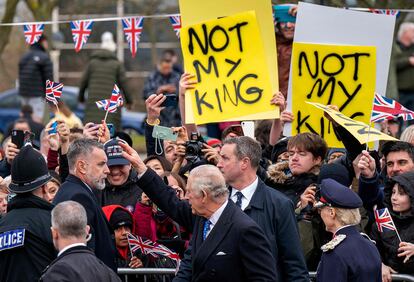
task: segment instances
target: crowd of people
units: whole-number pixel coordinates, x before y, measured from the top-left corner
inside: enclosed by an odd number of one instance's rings
[[[294,23],[279,23],[277,38],[280,65],[285,69],[280,72],[281,90],[268,102],[278,106],[281,112],[279,119],[256,122],[255,138],[246,136],[240,122],[210,124],[205,136],[195,124],[185,124],[185,92],[196,87],[195,75],[181,72],[173,52],[164,52],[155,72],[148,79],[143,92],[147,115],[145,122],[146,158],[135,151],[131,136],[121,131],[119,116],[115,118],[117,132],[111,133],[105,120],[87,109],[84,121],[73,122],[72,113],[51,112],[55,116],[44,126],[34,115],[35,111],[24,102],[21,117],[14,122],[3,139],[0,164],[0,281],[121,281],[117,268],[177,268],[176,276],[167,278],[176,281],[310,281],[309,271],[317,271],[316,281],[392,281],[392,274],[414,274],[414,126],[406,127],[399,141],[382,142],[378,150],[367,151],[366,147],[340,125],[330,119],[345,148],[329,148],[322,136],[312,133],[301,133],[294,136],[283,136],[283,126],[296,118],[286,108],[287,83]],[[112,76],[124,79],[124,70],[113,55],[113,46],[107,41],[102,50],[94,55],[82,80],[80,100],[85,102],[84,91],[88,87],[91,99],[100,100],[109,94]],[[151,242],[165,246],[180,256],[180,262],[168,256],[153,255],[142,247],[132,249],[129,238],[141,238],[142,245]],[[157,138],[152,132],[160,125],[170,127],[175,140]],[[41,57],[46,71],[50,73],[50,67],[38,53],[47,48],[43,40],[30,52]],[[414,35],[414,25],[404,25],[398,36],[403,48],[407,31]],[[399,138],[399,123],[390,121],[383,128]],[[165,107],[166,94],[177,93],[178,103]],[[21,96],[32,91],[21,83]],[[16,142],[15,134],[22,132],[23,142]],[[130,275],[128,281],[141,281],[140,276]],[[107,78],[99,83],[100,73],[104,71]],[[150,275],[149,280],[159,281],[160,276]],[[411,54],[404,63],[413,65]],[[36,99],[35,108],[46,102]],[[386,208],[380,223],[378,213]],[[397,65],[402,70],[403,62],[401,57]],[[131,96],[126,96],[127,105],[131,104]]]

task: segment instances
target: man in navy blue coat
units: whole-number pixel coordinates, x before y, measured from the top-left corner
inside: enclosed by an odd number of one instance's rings
[[[256,173],[258,168],[261,155],[261,148],[260,144],[251,138],[243,136],[239,137],[226,139],[220,153],[221,159],[217,165],[221,171],[227,183],[230,187],[230,199],[261,227],[265,234],[271,245],[271,251],[276,261],[277,281],[309,281],[308,272],[300,243],[300,239],[295,216],[293,204],[288,198],[281,193],[269,187],[257,177]],[[189,281],[191,274],[191,267],[188,263],[188,252],[186,252],[186,256],[180,265],[180,269],[174,281],[178,282]]]
[[[230,199],[241,206],[239,207],[261,227],[265,234],[271,245],[271,250],[276,260],[278,280],[283,281],[309,281],[308,273],[305,261],[301,247],[299,234],[295,216],[293,203],[281,193],[269,187],[262,181],[256,175],[262,153],[260,144],[251,138],[246,136],[226,139],[220,153],[221,159],[217,165],[223,174],[227,184],[230,186]]]
[[[54,199],[53,203],[57,204],[64,201],[71,200],[79,203],[85,208],[87,215],[87,221],[90,228],[90,233],[91,237],[87,245],[94,250],[96,256],[112,269],[116,271],[115,259],[116,255],[116,251],[111,229],[101,208],[97,201],[92,189],[97,189],[101,190],[105,188],[105,180],[109,170],[107,164],[107,158],[102,145],[96,141],[91,139],[78,139],[71,144],[67,154],[70,174],[60,188]]]
[[[123,156],[129,160],[138,174],[136,181],[144,191],[158,206],[162,210],[182,226],[192,233],[192,281],[276,281],[275,261],[270,251],[269,243],[260,227],[237,207],[233,202],[228,200],[228,191],[223,176],[217,168],[211,165],[203,165],[192,170],[188,179],[186,197],[188,201],[179,200],[174,190],[166,185],[155,172],[147,168],[134,150],[126,144],[120,144],[124,151]]]

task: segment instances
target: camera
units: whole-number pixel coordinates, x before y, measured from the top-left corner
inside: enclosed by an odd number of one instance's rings
[[[185,157],[187,161],[189,161],[193,162],[199,159],[203,159],[203,151],[202,153],[203,146],[203,142],[199,141],[198,134],[199,133],[193,132],[191,134],[190,140],[186,142],[185,147],[186,145],[186,150]]]
[[[190,140],[185,143],[186,149],[185,158],[187,161],[187,165],[181,169],[184,172],[189,171],[194,168],[201,165],[208,164],[208,162],[204,157],[204,155],[202,151],[203,147],[204,141],[201,137],[200,139],[199,136],[197,132],[192,132],[190,136]]]

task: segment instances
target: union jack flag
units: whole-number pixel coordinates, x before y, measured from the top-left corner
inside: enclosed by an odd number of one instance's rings
[[[377,9],[371,8],[368,10],[372,13],[379,14],[390,15],[398,17],[400,12],[398,11],[400,10],[388,9]]]
[[[103,99],[105,100],[100,100],[95,102],[98,108],[104,110],[105,112],[109,103],[109,99]]]
[[[146,254],[145,255],[149,254],[155,257],[157,257],[158,256],[150,251],[152,250],[154,243],[150,240],[143,240],[143,238],[139,236],[135,236],[130,233],[127,233],[127,238],[130,249],[132,253],[134,253],[138,250],[140,250],[142,254]]]
[[[173,29],[175,32],[177,37],[180,38],[181,20],[181,18],[180,14],[175,14],[177,15],[170,16],[169,19],[172,25]]]
[[[37,42],[40,38],[43,32],[44,28],[44,24],[32,24],[28,25],[24,25],[24,34],[26,43],[32,45]]]
[[[382,232],[387,231],[396,231],[396,228],[393,221],[388,209],[389,208],[383,208],[385,209],[374,210],[375,219],[378,230],[378,231]]]
[[[113,91],[112,92],[111,98],[109,99],[100,100],[95,102],[98,108],[103,110],[112,113],[116,112],[117,108],[123,106],[123,99],[118,87],[115,83]]]
[[[115,83],[113,88],[111,96],[109,102],[108,108],[109,112],[115,112],[117,108],[120,103],[118,101],[121,96],[120,91],[117,85]]]
[[[55,82],[48,80],[46,82],[46,100],[51,102],[56,105],[57,105],[61,97],[63,88],[63,83]]]
[[[131,53],[132,53],[132,57],[135,57],[137,50],[138,43],[140,40],[140,36],[142,32],[143,28],[143,24],[144,18],[142,17],[135,17],[131,18],[128,18],[122,19],[122,22],[125,35],[127,41],[128,41]]]
[[[406,108],[399,103],[394,100],[380,95],[375,92],[374,102],[371,119],[372,122],[380,122],[384,120],[388,120],[396,118],[401,117],[405,120],[409,120],[414,119],[414,112]]]
[[[105,100],[100,100],[95,102],[98,108],[104,110],[105,112],[108,108],[109,102],[111,100],[107,99],[103,99]],[[123,106],[123,99],[121,95],[118,99],[117,108]],[[109,111],[112,113],[116,112],[116,108],[115,111]]]
[[[178,254],[172,251],[165,246],[157,243],[154,243],[153,249],[148,252],[153,253],[154,253],[158,255],[164,256],[176,261],[179,262],[180,258]]]
[[[83,45],[86,44],[91,33],[93,24],[93,21],[89,20],[83,20],[81,21],[73,21],[70,23],[72,32],[73,39],[75,44],[75,51],[78,52],[82,49]]]

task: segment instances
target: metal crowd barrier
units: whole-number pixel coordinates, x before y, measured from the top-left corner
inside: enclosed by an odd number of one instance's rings
[[[414,282],[414,276],[402,274],[392,274],[392,281],[399,281]],[[309,272],[310,279],[311,278],[316,278],[316,272]]]
[[[134,269],[128,268],[118,268],[118,271],[117,269],[119,275],[123,275],[125,277],[124,282],[128,282],[128,275],[137,275],[144,276],[144,282],[148,281],[147,280],[147,275],[160,275],[162,278],[162,282],[166,282],[166,278],[170,276],[171,275],[175,275],[177,269],[173,268],[138,268]]]
[[[118,268],[118,274],[120,275],[124,275],[125,277],[125,281],[128,282],[128,275],[143,275],[144,277],[144,281],[146,281],[146,275],[150,275],[152,274],[157,275],[161,275],[164,282],[165,281],[166,281],[167,276],[174,275],[175,275],[176,269],[174,268],[139,268],[135,269],[127,268]],[[392,274],[392,281],[399,281],[414,282],[414,276],[402,274]],[[310,272],[309,274],[310,278],[316,278],[316,272]]]

